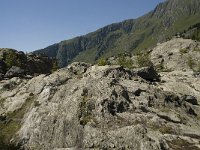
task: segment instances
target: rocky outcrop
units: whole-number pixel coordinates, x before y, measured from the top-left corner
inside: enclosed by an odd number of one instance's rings
[[[19,67],[13,66],[6,72],[5,77],[9,78],[16,77],[23,77],[25,75],[25,71]]]
[[[57,69],[58,69],[57,62],[56,60],[40,54],[41,55],[32,54],[32,53],[25,55],[25,53],[11,49],[7,49],[3,48],[5,49],[0,49],[0,80],[2,80],[5,76],[5,78],[20,77],[24,77],[28,75],[31,76],[42,74],[48,74]]]
[[[193,71],[181,71],[163,72],[159,73],[160,77],[160,81],[148,80],[131,70],[116,65],[108,66],[100,66],[81,63],[74,63],[65,68],[61,69],[49,75],[40,75],[31,79],[27,79],[13,78],[9,80],[4,80],[0,82],[0,94],[1,98],[0,103],[0,120],[1,130],[5,140],[12,137],[12,141],[20,143],[23,148],[34,150],[65,149],[122,149],[147,150],[190,149],[200,149],[200,119],[199,121],[200,108],[199,104],[200,98],[200,79],[193,76]],[[158,76],[157,72],[153,78]]]
[[[184,95],[183,98],[183,100],[188,101],[186,102],[190,103],[194,105],[198,105],[198,101],[197,101],[196,97],[195,97],[191,95]]]
[[[200,42],[199,42],[189,39],[175,38],[171,40],[161,44],[157,44],[157,46],[156,47],[152,49],[152,53],[150,54],[150,58],[154,65],[162,71],[167,71],[169,72],[175,70],[184,70],[182,71],[191,70],[198,72],[200,71],[200,62],[199,57],[200,59]]]

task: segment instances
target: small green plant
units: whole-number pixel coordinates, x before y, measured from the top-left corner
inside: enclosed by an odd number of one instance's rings
[[[125,68],[129,68],[130,69],[134,68],[133,64],[134,64],[132,59],[130,58],[126,58],[123,54],[119,56],[118,61],[118,65],[123,66]]]
[[[144,53],[140,52],[137,54],[137,63],[139,67],[143,67],[152,66],[153,65],[149,57],[149,54],[145,52]]]
[[[193,70],[195,66],[196,65],[191,56],[190,55],[187,59],[187,64],[189,67],[189,68]]]
[[[16,62],[17,58],[17,55],[14,53],[16,52],[10,51],[7,55],[5,59],[5,62],[8,68],[12,67],[13,66],[17,66],[18,64],[18,62]]]
[[[3,107],[3,105],[6,99],[5,98],[1,98],[0,96],[0,107]]]
[[[84,126],[85,125],[89,122],[90,122],[92,118],[92,114],[91,113],[88,109],[87,102],[87,97],[85,96],[84,95],[83,100],[80,104],[80,111],[79,116],[80,120],[80,124]]]
[[[181,49],[178,51],[182,54],[181,55],[188,53],[188,49],[184,48],[185,49]]]
[[[200,62],[198,62],[197,67],[197,72],[200,72]]]
[[[93,119],[92,115],[86,115],[88,116],[83,116],[80,120],[80,124],[84,126]]]
[[[174,133],[174,131],[172,127],[166,126],[160,126],[159,131],[163,134],[169,134]]]
[[[26,61],[26,57],[21,57],[15,52],[11,50],[8,50],[7,54],[5,56],[4,60],[6,64],[7,68],[8,69],[12,67],[12,66],[16,66],[21,67],[23,68],[24,64]]]
[[[156,66],[156,69],[160,71],[163,71],[165,68],[163,63],[160,63],[160,64]]]
[[[54,61],[52,67],[51,71],[52,73],[59,69],[59,67],[57,61]]]
[[[100,66],[104,66],[108,64],[107,63],[106,59],[101,57],[98,61],[98,65]]]

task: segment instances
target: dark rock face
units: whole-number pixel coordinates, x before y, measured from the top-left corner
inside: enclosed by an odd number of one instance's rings
[[[9,78],[16,77],[23,77],[25,75],[25,71],[19,67],[15,66],[13,66],[6,72],[5,77]]]
[[[38,74],[46,74],[51,73],[52,68],[53,66],[54,60],[49,58],[50,57],[45,56],[31,55],[27,57],[27,69],[26,69],[29,75],[30,73],[31,75]]]
[[[0,73],[4,74],[6,70],[6,65],[4,61],[0,60]]]
[[[195,96],[189,95],[184,95],[183,98],[183,100],[194,105],[198,105],[198,102]]]
[[[0,73],[0,79],[1,81],[4,77],[4,74]]]
[[[135,74],[136,74],[142,78],[148,81],[159,81],[159,76],[155,69],[151,66],[152,67],[144,67],[137,70],[136,70]]]

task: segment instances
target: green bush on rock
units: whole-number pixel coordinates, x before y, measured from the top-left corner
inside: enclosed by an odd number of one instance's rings
[[[107,62],[105,58],[100,58],[98,61],[98,66],[103,66],[107,65]]]
[[[149,54],[145,52],[144,53],[140,52],[137,54],[137,63],[139,67],[143,67],[152,66],[153,65],[149,57]]]
[[[127,58],[122,54],[120,55],[119,56],[118,61],[118,65],[122,66],[122,67],[131,69],[134,68],[133,64],[134,64],[132,59],[131,58]]]

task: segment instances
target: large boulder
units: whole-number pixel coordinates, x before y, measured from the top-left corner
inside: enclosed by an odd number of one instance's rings
[[[9,78],[16,77],[23,77],[25,75],[25,71],[19,67],[15,66],[13,66],[6,72],[5,77]]]
[[[88,64],[83,62],[76,62],[72,63],[72,64],[68,66],[69,70],[75,74],[76,74],[76,75],[85,73],[87,70],[91,65],[92,64]]]

